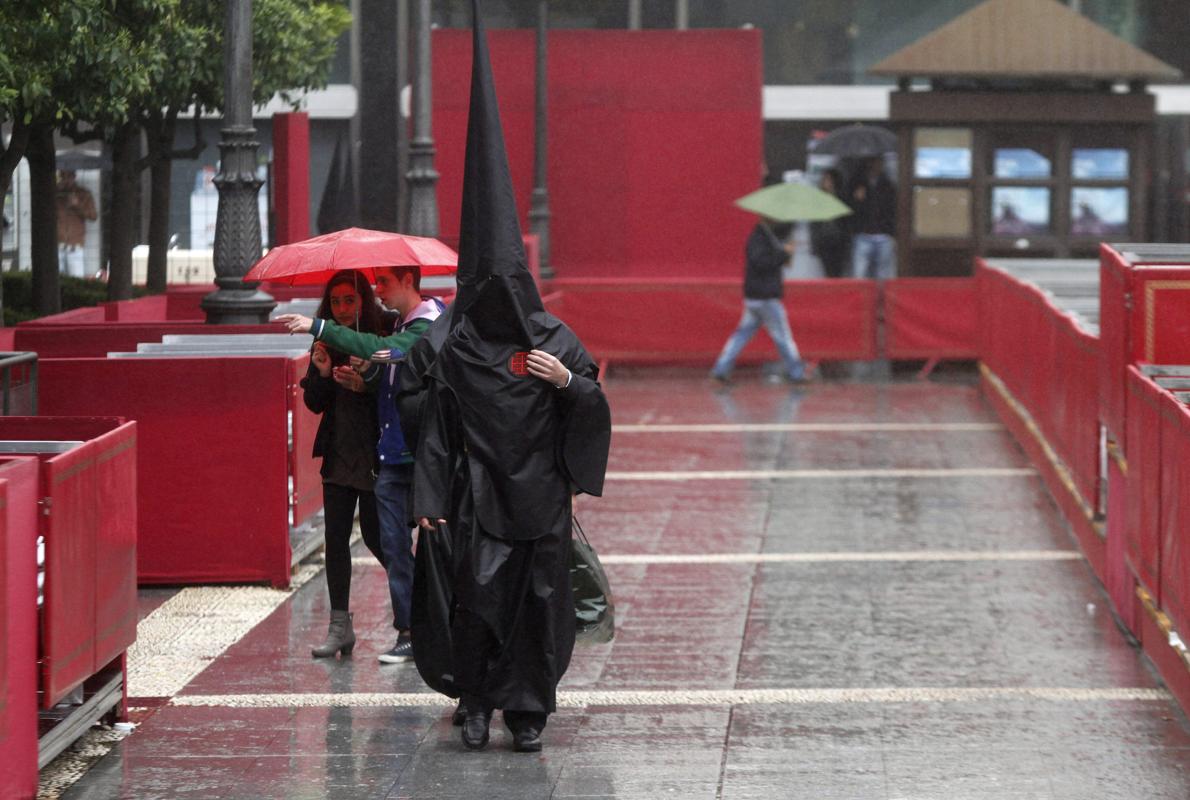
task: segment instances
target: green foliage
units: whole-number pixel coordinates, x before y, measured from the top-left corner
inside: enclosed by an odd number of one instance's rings
[[[90,122],[127,118],[137,101],[147,97],[155,79],[166,71],[171,55],[162,48],[160,38],[151,34],[152,20],[176,13],[180,0],[5,0],[0,5],[0,41],[4,41],[4,54],[0,59],[0,115],[28,123],[79,120]]]
[[[4,271],[2,275],[3,307],[3,322],[6,327],[40,316],[34,310],[31,273],[27,271]],[[61,311],[97,305],[107,301],[107,285],[102,281],[61,275]],[[134,286],[134,297],[144,296],[146,292],[143,286]]]

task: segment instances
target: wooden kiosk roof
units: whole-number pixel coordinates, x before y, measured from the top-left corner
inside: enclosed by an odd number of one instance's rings
[[[878,63],[869,70],[871,74],[899,77],[1006,78],[1170,81],[1179,79],[1182,72],[1111,33],[1057,0],[988,0]]]

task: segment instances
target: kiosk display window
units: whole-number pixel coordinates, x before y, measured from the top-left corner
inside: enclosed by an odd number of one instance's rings
[[[970,129],[958,128],[925,128],[914,131],[914,176],[921,179],[965,180],[970,178],[972,173],[972,133]]]
[[[1024,236],[1051,233],[1051,190],[1043,187],[1027,187],[1001,186],[993,188],[992,193],[990,231],[995,236]]]
[[[1070,232],[1072,236],[1082,236],[1103,237],[1127,235],[1129,231],[1129,194],[1127,188],[1075,187],[1071,193],[1071,223]]]

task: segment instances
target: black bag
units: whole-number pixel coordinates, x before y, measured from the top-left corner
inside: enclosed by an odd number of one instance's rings
[[[574,597],[576,621],[576,641],[583,643],[606,643],[613,639],[615,630],[614,621],[615,611],[609,581],[595,550],[589,542],[578,521],[574,517],[570,567],[570,573]]]

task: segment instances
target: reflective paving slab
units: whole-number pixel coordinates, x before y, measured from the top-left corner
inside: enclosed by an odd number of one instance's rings
[[[315,662],[307,651],[324,633],[328,612],[324,577],[308,569],[292,593],[260,589],[193,589],[145,599],[133,700],[139,727],[62,796],[76,800],[128,798],[621,798],[867,800],[1186,800],[1190,795],[1190,724],[1112,620],[1105,598],[1031,466],[982,401],[974,383],[820,383],[796,389],[745,379],[725,391],[692,373],[614,375],[608,386],[616,424],[606,497],[579,499],[578,516],[604,559],[616,593],[618,630],[614,643],[578,648],[539,755],[514,754],[497,714],[488,751],[465,753],[449,721],[450,701],[427,692],[412,666],[377,663],[394,640],[382,571],[357,546],[352,601],[359,643],[350,659]]]

